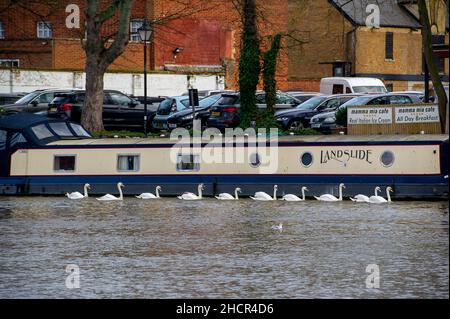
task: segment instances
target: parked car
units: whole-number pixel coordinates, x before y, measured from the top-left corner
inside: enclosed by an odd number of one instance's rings
[[[310,121],[312,117],[320,113],[332,111],[344,103],[360,95],[355,94],[351,95],[339,95],[323,96],[323,95],[314,97],[299,105],[296,108],[289,110],[275,112],[275,118],[277,122],[283,130],[290,130],[295,131],[310,127]]]
[[[193,121],[193,109],[189,106],[190,107],[180,111],[173,114],[167,118],[167,127],[170,129],[174,129],[178,127],[191,128]],[[215,94],[204,98],[199,101],[199,106],[195,110],[196,119],[201,120],[202,127],[206,127],[207,122],[208,117],[209,119],[211,107],[221,98],[222,94]]]
[[[168,121],[169,117],[173,116],[173,115],[186,109],[190,109],[189,100],[189,96],[177,96],[175,97],[166,98],[166,99],[160,103],[152,122],[152,129],[156,131],[161,130],[169,130]]]
[[[240,107],[240,100],[239,93],[232,94],[222,94],[222,97],[212,106],[210,115],[207,121],[207,127],[215,127],[221,129],[238,127],[240,123],[239,109]],[[278,91],[276,97],[276,102],[275,109],[289,109],[301,104],[301,101],[285,93]],[[265,103],[265,92],[257,92],[256,97],[257,107],[260,109],[264,109],[268,106]]]
[[[72,89],[48,89],[46,90],[36,90],[27,94],[12,104],[3,105],[4,109],[10,112],[32,112],[30,113],[46,112],[48,108],[48,104],[53,100],[56,94],[65,93],[75,91]]]
[[[233,93],[236,91],[232,90],[222,90],[218,89],[216,90],[198,90],[198,93],[199,99],[207,97],[213,95],[227,93]],[[183,93],[182,96],[188,96],[189,94],[189,92],[187,91]]]
[[[320,92],[323,94],[340,94],[363,93],[367,94],[378,93],[387,93],[387,89],[381,80],[374,78],[345,77],[330,77],[326,78],[322,78],[320,84]]]
[[[119,91],[111,90],[105,90],[103,104],[103,123],[106,128],[111,128],[133,130],[142,130],[144,125],[144,106],[137,101]],[[48,111],[49,115],[55,115],[70,119],[75,122],[80,122],[83,105],[85,98],[85,90],[81,90],[73,92],[58,94],[48,106]],[[156,105],[148,105],[147,117],[148,115],[148,123],[150,123],[156,111]],[[150,128],[150,124],[148,124],[148,129]]]
[[[15,103],[15,102],[27,94],[25,93],[1,93],[0,96],[0,105],[6,105]]]
[[[290,95],[297,99],[302,103],[316,96],[319,96],[323,94],[316,92],[299,92],[301,93],[293,92],[286,92]]]
[[[370,95],[362,96],[354,98],[343,104],[335,111],[322,113],[315,116],[311,118],[310,122],[311,128],[312,128],[322,133],[326,134],[331,132],[331,129],[336,127],[336,112],[337,112],[346,108],[349,106],[381,105],[400,104],[404,104],[421,103],[420,99],[417,95],[413,94],[383,94],[379,95]]]

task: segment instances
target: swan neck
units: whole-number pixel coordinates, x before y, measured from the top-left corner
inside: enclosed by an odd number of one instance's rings
[[[342,185],[340,185],[339,188],[339,200],[342,200],[343,195],[342,192]]]
[[[88,197],[87,185],[84,185],[84,197]]]
[[[238,199],[238,191],[239,190],[235,189],[235,199]]]
[[[201,200],[202,196],[202,190],[200,185],[198,188],[198,192],[199,196],[198,196]]]
[[[277,193],[277,189],[275,188],[274,187],[273,199],[276,200],[277,200],[276,193]]]
[[[391,202],[391,198],[390,193],[388,189],[386,189],[387,196],[388,202]]]
[[[305,191],[302,187],[301,193],[302,191],[302,199],[304,202],[305,198]]]
[[[116,186],[118,187],[119,195],[120,195],[119,197],[122,201],[123,197],[123,193],[120,185]]]
[[[375,188],[375,197],[379,196],[378,195],[378,190],[379,189]]]
[[[155,191],[157,199],[158,198],[160,197],[159,192],[158,186]]]

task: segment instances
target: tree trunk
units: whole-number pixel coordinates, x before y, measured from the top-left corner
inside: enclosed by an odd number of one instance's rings
[[[104,130],[102,114],[104,94],[103,90],[104,86],[103,78],[104,72],[93,57],[90,57],[86,63],[86,92],[84,104],[81,118],[81,122],[87,130],[96,132]]]
[[[434,55],[433,55],[431,34],[431,28],[427,6],[425,0],[418,0],[418,5],[420,17],[420,21],[422,25],[422,43],[423,51],[433,85],[437,96],[439,101],[439,110],[441,129],[442,133],[446,132],[447,112],[447,103],[448,103],[446,94],[440,77],[439,72]]]

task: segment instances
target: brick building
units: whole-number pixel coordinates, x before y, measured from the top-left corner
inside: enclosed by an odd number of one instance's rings
[[[317,90],[320,78],[335,75],[366,76],[382,78],[393,90],[421,88],[422,72],[421,39],[420,28],[414,6],[407,1],[379,1],[381,21],[379,28],[369,28],[365,25],[367,5],[376,1],[319,0],[299,1],[291,0],[265,1],[259,0],[258,4],[264,16],[260,21],[259,29],[263,40],[263,47],[267,47],[267,37],[278,32],[286,32],[292,37],[286,37],[280,57],[278,72],[279,87],[283,89],[294,89]],[[155,25],[150,52],[150,67],[155,72],[192,73],[225,73],[227,87],[235,87],[237,82],[237,62],[239,53],[240,37],[239,15],[230,1],[203,0],[203,4],[175,19],[168,19],[164,23]],[[79,3],[83,23],[83,0],[58,1],[52,8],[35,5],[31,8],[8,6],[9,0],[0,0],[0,66],[45,70],[83,70],[85,62],[81,39],[83,35],[80,29],[67,29],[65,22],[67,4]],[[134,0],[130,26],[131,31],[136,31],[143,19],[160,20],[187,9],[180,7],[180,2],[159,0]],[[131,34],[129,44],[124,54],[115,61],[108,71],[141,73],[143,65],[143,45],[139,41],[136,34]],[[448,18],[440,9],[435,22],[436,41],[448,43]],[[448,58],[441,65],[444,80],[448,81]],[[111,32],[115,25],[105,26],[105,33]],[[174,54],[175,48],[182,48],[182,53]]]

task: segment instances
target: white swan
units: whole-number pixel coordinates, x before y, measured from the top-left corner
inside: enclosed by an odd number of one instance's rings
[[[235,194],[234,198],[231,194],[227,193],[220,193],[219,196],[215,196],[217,199],[222,200],[237,200],[239,199],[238,194],[238,192],[241,192],[241,190],[240,188],[236,188],[235,190]]]
[[[300,198],[297,196],[293,194],[289,194],[285,195],[281,198],[281,200],[290,201],[305,201],[305,191],[308,191],[308,188],[304,186],[301,188],[302,198]]]
[[[264,192],[256,192],[254,196],[255,197],[250,197],[251,199],[261,201],[268,201],[277,200],[276,194],[278,187],[277,185],[274,185],[274,192],[273,197]]]
[[[204,190],[204,185],[203,183],[198,185],[198,195],[195,194],[190,192],[186,192],[184,193],[180,196],[178,196],[179,199],[186,200],[197,200],[202,199],[202,190]]]
[[[117,186],[120,196],[118,197],[115,196],[110,194],[107,194],[99,198],[97,198],[97,200],[102,201],[108,201],[123,200],[123,196],[122,189],[120,188],[124,187],[123,183],[119,182],[118,184],[117,182]]]
[[[384,198],[380,196],[378,196],[378,191],[382,191],[380,187],[376,187],[375,190],[375,195],[370,197],[369,199],[369,203],[382,203],[391,202],[390,192],[393,192],[392,188],[389,186],[386,188],[387,200]]]
[[[280,231],[280,233],[283,229],[283,225],[284,224],[280,223],[277,225],[273,225],[271,228],[271,229]]]
[[[315,196],[316,199],[320,201],[329,201],[327,202],[341,201],[343,200],[342,193],[342,189],[346,187],[345,186],[342,182],[339,186],[339,198],[337,198],[333,195],[329,194],[324,194],[319,197],[317,197]]]
[[[87,189],[90,189],[90,184],[86,183],[84,186],[84,195],[78,192],[66,193],[65,196],[66,196],[70,199],[79,199],[86,198],[88,197],[88,193]]]
[[[157,186],[155,190],[155,195],[151,193],[143,193],[138,196],[136,196],[136,198],[143,199],[158,199],[160,198],[160,194],[159,193],[161,190],[162,189],[161,186]]]

